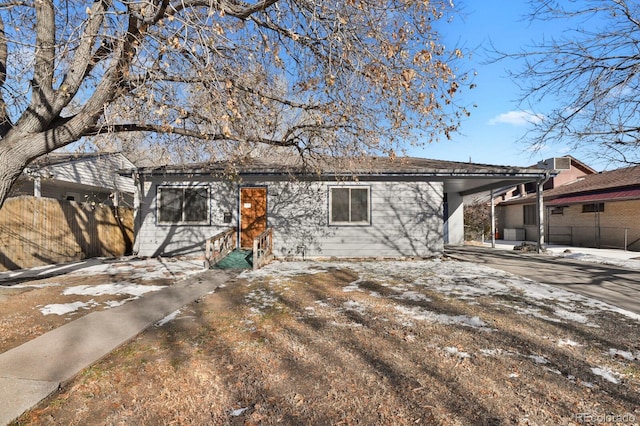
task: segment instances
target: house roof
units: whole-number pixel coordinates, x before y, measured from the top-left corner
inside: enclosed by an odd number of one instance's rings
[[[133,164],[120,152],[105,152],[83,153],[55,153],[49,153],[33,160],[28,166],[30,168],[39,168],[58,165],[78,161],[85,161],[114,156],[120,156],[133,166]]]
[[[274,160],[253,158],[236,163],[232,162],[217,162],[142,168],[121,171],[122,174],[135,172],[140,176],[196,176],[201,175],[220,176],[237,174],[241,176],[291,176],[313,178],[326,177],[333,178],[362,178],[392,180],[397,179],[427,179],[431,181],[444,181],[446,192],[459,192],[464,195],[483,191],[502,186],[509,182],[514,184],[528,182],[543,178],[548,172],[540,169],[458,162],[411,157],[370,157],[362,160],[343,158],[319,161],[313,164],[302,163],[298,156],[284,161],[280,159]]]
[[[575,204],[608,201],[620,201],[632,199],[640,199],[640,188],[629,188],[631,189],[616,190],[602,191],[598,192],[564,196],[548,201],[546,205],[557,206],[567,204]]]
[[[133,180],[130,176],[121,176],[117,173],[119,168],[136,166],[120,152],[110,153],[83,153],[79,154],[59,153],[50,153],[31,162],[23,171],[23,177],[27,179],[35,178],[45,180],[50,184],[61,184],[66,187],[75,186],[85,188],[93,188],[92,190],[107,190],[117,189],[124,192],[133,193],[135,189]]]
[[[548,190],[544,191],[543,195],[545,202],[549,205],[556,205],[609,200],[636,199],[640,198],[640,166],[634,166],[585,176],[577,181]],[[511,200],[500,204],[508,205],[513,204],[527,204],[533,202],[536,198],[535,193],[516,200]]]

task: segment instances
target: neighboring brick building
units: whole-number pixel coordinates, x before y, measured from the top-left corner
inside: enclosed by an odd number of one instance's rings
[[[546,241],[550,243],[602,248],[623,248],[640,251],[640,165],[596,174],[585,175],[576,181],[544,191],[543,197],[546,210],[545,221]],[[504,228],[524,230],[525,239],[532,241],[537,240],[537,228],[535,222],[536,200],[535,194],[529,194],[523,197],[506,201],[498,205],[503,220]]]

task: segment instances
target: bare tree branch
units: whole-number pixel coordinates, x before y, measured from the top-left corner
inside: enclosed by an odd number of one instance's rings
[[[521,69],[512,71],[511,76],[521,87],[521,104],[544,118],[524,138],[532,147],[555,143],[588,149],[595,156],[616,157],[619,161],[630,162],[640,159],[639,145],[640,131],[636,125],[640,120],[640,4],[627,0],[588,0],[581,2],[548,1],[542,2],[531,1],[531,20],[557,20],[567,26],[560,37],[540,41],[531,47],[518,52],[498,53],[496,59],[516,59],[523,64]],[[547,110],[535,106],[550,104],[557,105]]]
[[[388,154],[407,143],[427,143],[455,131],[467,111],[453,103],[453,97],[465,86],[465,76],[453,67],[460,51],[445,49],[433,24],[454,11],[449,1],[382,0],[335,2],[316,0],[161,0],[130,2],[99,0],[68,2],[41,1],[0,1],[0,26],[0,43],[0,93],[0,171],[0,206],[10,185],[30,160],[82,139],[95,146],[132,151],[157,147],[170,162],[186,159],[219,160],[265,152],[258,146],[283,147],[292,152],[331,155]]]
[[[4,136],[8,132],[12,125],[9,118],[7,110],[7,106],[1,91],[4,87],[6,80],[8,50],[5,32],[4,20],[0,14],[0,138]]]

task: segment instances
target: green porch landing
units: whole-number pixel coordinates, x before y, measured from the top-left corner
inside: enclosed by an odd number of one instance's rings
[[[250,250],[237,249],[232,251],[225,257],[210,268],[214,269],[253,269],[253,252]]]

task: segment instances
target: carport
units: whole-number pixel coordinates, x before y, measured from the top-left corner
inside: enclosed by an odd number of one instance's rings
[[[557,174],[556,170],[536,168],[520,168],[516,167],[470,164],[467,169],[450,170],[446,177],[443,177],[445,197],[446,197],[444,220],[445,243],[451,245],[462,245],[464,241],[464,232],[463,197],[475,194],[488,192],[491,204],[491,223],[492,247],[495,247],[495,211],[494,194],[497,190],[532,182],[536,182],[537,194],[537,226],[539,230],[538,235],[537,248],[539,253],[545,246],[544,224],[543,186],[546,181]]]

